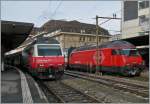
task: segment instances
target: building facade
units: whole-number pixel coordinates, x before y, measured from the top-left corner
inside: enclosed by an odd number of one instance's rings
[[[55,38],[55,39],[59,41],[64,51],[71,47],[79,47],[85,45],[92,44],[96,44],[97,38],[96,40],[96,35],[94,34],[88,34],[80,33],[68,32],[64,32],[57,30],[59,31],[57,31],[50,33],[46,34],[46,36]],[[109,35],[98,35],[98,40],[99,44],[101,44],[104,42],[110,41],[108,40],[112,37]]]
[[[121,34],[115,34],[117,35],[112,35],[110,39],[110,41],[120,40],[121,38]]]
[[[31,36],[35,35],[41,32],[47,32],[49,33],[54,32],[58,30],[60,30],[64,32],[71,32],[76,33],[91,34],[96,34],[96,25],[94,24],[82,23],[78,21],[72,21],[56,20],[49,20],[40,27],[36,28],[38,27],[34,27],[30,35]],[[98,27],[99,29],[98,34],[105,35],[110,35],[108,31],[108,30],[105,29],[99,26]]]
[[[74,20],[74,21],[54,20],[49,20],[39,28],[34,28],[31,34],[29,35],[32,37],[37,36],[41,33],[44,32],[46,33],[45,36],[56,38],[60,43],[64,51],[71,47],[78,47],[89,44],[95,44],[97,40],[96,37],[96,25],[94,24],[82,23],[78,21]],[[107,30],[99,26],[98,27],[98,40],[99,44],[109,41],[109,40],[111,36]]]
[[[122,37],[123,39],[126,38],[134,37],[144,35],[148,35],[149,33],[149,29],[150,21],[149,23],[150,19],[149,21],[150,12],[149,1],[123,1],[122,4]]]

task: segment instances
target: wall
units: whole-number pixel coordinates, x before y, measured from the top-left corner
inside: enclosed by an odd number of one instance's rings
[[[139,16],[144,15],[149,15],[149,10],[150,8],[139,9],[139,6],[137,3],[133,4],[136,5],[134,4],[138,5],[138,6],[134,6],[136,7],[135,12],[138,12],[138,14],[137,18],[132,18],[124,21],[124,18],[129,16],[124,16],[126,15],[130,15],[130,13],[126,14],[128,13],[125,13],[125,10],[127,12],[125,8],[128,8],[129,11],[129,8],[127,7],[131,5],[126,5],[125,5],[123,1],[122,8],[122,14],[123,12],[122,17],[123,17],[122,20],[122,37],[123,39],[126,38],[134,37],[139,36],[144,34],[140,34],[146,30],[142,28],[144,27],[142,27],[140,26],[139,17]],[[132,2],[130,1],[129,1],[127,2]]]
[[[63,34],[65,33],[53,36],[54,37],[58,40],[63,48],[64,49],[72,47],[79,47],[83,45],[96,43],[96,36],[90,35],[86,35],[72,34]],[[109,41],[109,37],[100,37],[99,35],[99,44],[101,44],[101,43]]]

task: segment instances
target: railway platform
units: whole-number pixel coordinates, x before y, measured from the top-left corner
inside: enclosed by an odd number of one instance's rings
[[[4,71],[1,72],[1,102],[4,103],[48,103],[48,102],[46,97],[38,85],[32,77],[25,73],[24,73],[18,69],[14,67],[7,66]]]

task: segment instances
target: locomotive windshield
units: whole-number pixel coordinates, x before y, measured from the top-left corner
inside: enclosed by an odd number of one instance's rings
[[[139,52],[137,50],[133,49],[128,49],[130,50],[123,50],[126,55],[126,52],[128,56],[139,56]]]
[[[124,49],[120,50],[113,50],[112,53],[114,55],[121,55],[134,56],[139,56],[140,55],[138,51],[135,49]]]
[[[38,56],[58,56],[62,55],[60,46],[56,45],[38,45],[37,48],[38,52]]]

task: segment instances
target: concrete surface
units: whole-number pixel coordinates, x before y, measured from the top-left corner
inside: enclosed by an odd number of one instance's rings
[[[24,73],[21,71],[17,69],[11,68],[13,67],[9,68],[7,66],[7,70],[2,71],[1,74],[1,102],[4,103],[46,103],[48,102],[47,99],[42,91],[39,87],[37,83],[35,82],[33,78],[26,73]]]

